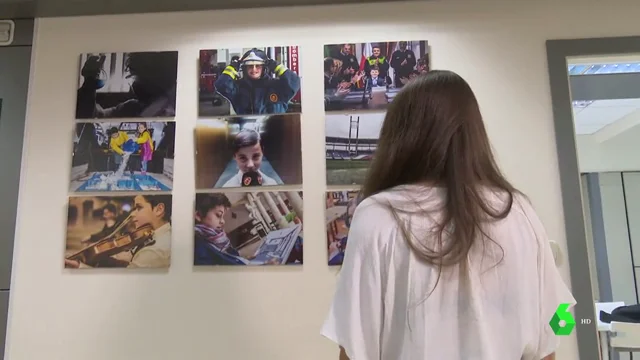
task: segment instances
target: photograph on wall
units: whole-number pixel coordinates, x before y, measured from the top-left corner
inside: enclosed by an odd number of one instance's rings
[[[135,191],[170,191],[173,187],[173,177],[175,138],[175,122],[93,122],[75,124],[70,187],[71,192]]]
[[[378,143],[379,135],[386,113],[361,113],[359,114],[328,114],[325,118],[326,177],[328,185],[361,185],[364,181]]]
[[[326,111],[373,110],[385,110],[401,88],[420,74],[429,72],[429,50],[427,41],[399,41],[395,42],[351,43],[324,45],[324,98]]]
[[[194,240],[194,266],[219,265],[303,265],[303,201],[302,192],[294,191],[286,192],[232,192],[200,193],[196,194],[194,217],[195,221]]]
[[[175,117],[178,56],[177,50],[168,52],[90,53],[80,55],[79,80],[77,93],[76,114],[76,119]]]
[[[170,267],[171,247],[171,232],[172,196],[168,194],[150,195],[115,196],[75,196],[69,198],[65,258],[65,267],[74,269],[95,268],[166,268]]]
[[[333,192],[327,192],[326,199],[326,209],[325,213],[326,219],[327,242],[328,250],[328,265],[342,265],[343,260],[348,240],[348,235],[352,218],[359,200],[358,191],[337,191]]]
[[[199,87],[199,117],[243,115],[265,115],[301,112],[300,77],[300,66],[298,46],[275,47],[243,48],[236,48],[205,50],[200,50],[199,67],[200,72]]]
[[[283,114],[266,116],[238,117],[222,119],[198,120],[195,131],[196,163],[196,189],[202,189],[287,185],[302,185],[302,163],[300,114]]]

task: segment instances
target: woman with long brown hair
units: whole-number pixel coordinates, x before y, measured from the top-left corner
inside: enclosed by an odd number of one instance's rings
[[[541,222],[526,197],[511,185],[501,173],[494,159],[476,97],[467,82],[455,73],[447,71],[431,71],[409,83],[397,96],[388,109],[373,162],[361,193],[363,199],[356,209],[350,228],[349,241],[331,309],[321,333],[341,346],[341,359],[365,360],[480,359],[484,360],[553,359],[559,341],[548,324],[560,303],[576,303],[556,268],[549,241]]]

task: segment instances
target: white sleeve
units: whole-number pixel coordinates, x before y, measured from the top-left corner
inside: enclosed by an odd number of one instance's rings
[[[285,184],[280,184],[274,179],[265,175],[265,174],[260,171],[260,173],[263,178],[263,185],[274,186],[279,185],[283,185]]]
[[[556,351],[563,336],[556,335],[549,324],[559,305],[565,303],[570,304],[568,309],[572,309],[576,301],[561,276],[555,262],[549,239],[543,226],[537,215],[531,210],[527,216],[530,221],[538,241],[538,271],[539,287],[538,296],[540,329],[537,350],[537,358],[541,359]]]
[[[228,180],[227,181],[227,182],[222,185],[223,188],[234,187],[239,187],[241,186],[238,174],[236,174]]]
[[[378,246],[381,234],[372,224],[371,214],[363,213],[360,208],[354,214],[348,237],[348,243],[342,267],[339,272],[337,286],[331,307],[322,329],[321,334],[344,348],[346,353],[350,360],[380,360],[381,348],[381,334],[383,314],[383,300],[382,279]]]

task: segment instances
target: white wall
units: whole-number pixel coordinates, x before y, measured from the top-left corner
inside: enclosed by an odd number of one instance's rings
[[[336,272],[327,267],[323,224],[324,174],[318,165],[324,162],[322,82],[322,44],[329,43],[426,38],[432,47],[432,66],[457,71],[468,80],[477,93],[500,163],[511,180],[532,198],[552,239],[565,246],[563,219],[547,71],[545,45],[546,39],[628,35],[637,34],[638,4],[626,6],[580,1],[515,1],[493,2],[467,0],[380,5],[252,10],[240,11],[39,19],[34,51],[14,266],[7,355],[9,360],[113,360],[237,359],[320,360],[337,358],[336,348],[318,335],[336,280]],[[302,269],[255,268],[196,271],[192,268],[192,211],[194,192],[193,130],[197,114],[197,56],[200,48],[249,46],[256,45],[299,43],[303,63],[303,132],[305,211],[305,264]],[[77,80],[78,55],[85,51],[180,50],[174,201],[173,265],[167,274],[109,271],[101,273],[70,273],[62,269],[71,136]],[[558,359],[577,359],[575,337],[563,339]],[[568,266],[561,268],[568,283]]]

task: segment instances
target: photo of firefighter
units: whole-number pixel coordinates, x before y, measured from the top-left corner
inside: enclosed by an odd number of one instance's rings
[[[196,163],[196,188],[202,190],[217,188],[249,187],[302,184],[302,160],[300,114],[287,114],[281,115],[242,117],[208,120],[198,120],[195,131]]]
[[[419,75],[429,71],[429,50],[427,41],[399,41],[397,42],[362,43],[324,45],[324,98],[326,111],[363,110],[384,110],[402,87]]]
[[[73,149],[70,188],[70,192],[136,191],[170,191],[173,187],[174,150],[175,146],[175,122],[97,122],[93,123],[76,123],[73,141]]]
[[[174,117],[176,105],[176,88],[178,57],[178,52],[133,52],[129,53],[97,53],[81,54],[80,59],[80,73],[77,93],[76,114],[77,119],[156,117]]]
[[[199,117],[239,115],[266,115],[288,113],[301,113],[301,108],[299,55],[297,46],[280,46],[282,47],[238,48],[207,50],[201,50],[199,62],[200,71],[199,88]]]
[[[195,210],[194,253],[194,266],[209,265],[303,265],[303,203],[302,192],[289,191],[287,192],[250,192],[200,193],[196,194]]]
[[[359,114],[330,114],[325,117],[326,178],[328,185],[361,185],[364,181],[372,159],[376,150],[380,132],[386,113],[361,113]]]
[[[348,241],[348,237],[351,221],[360,199],[358,191],[337,191],[335,192],[327,192],[326,199],[326,218],[328,257],[328,265],[342,265],[343,260]]]
[[[65,267],[74,269],[95,268],[166,268],[170,267],[171,249],[171,228],[172,196],[168,195],[103,196],[78,196],[69,198],[65,258]]]

